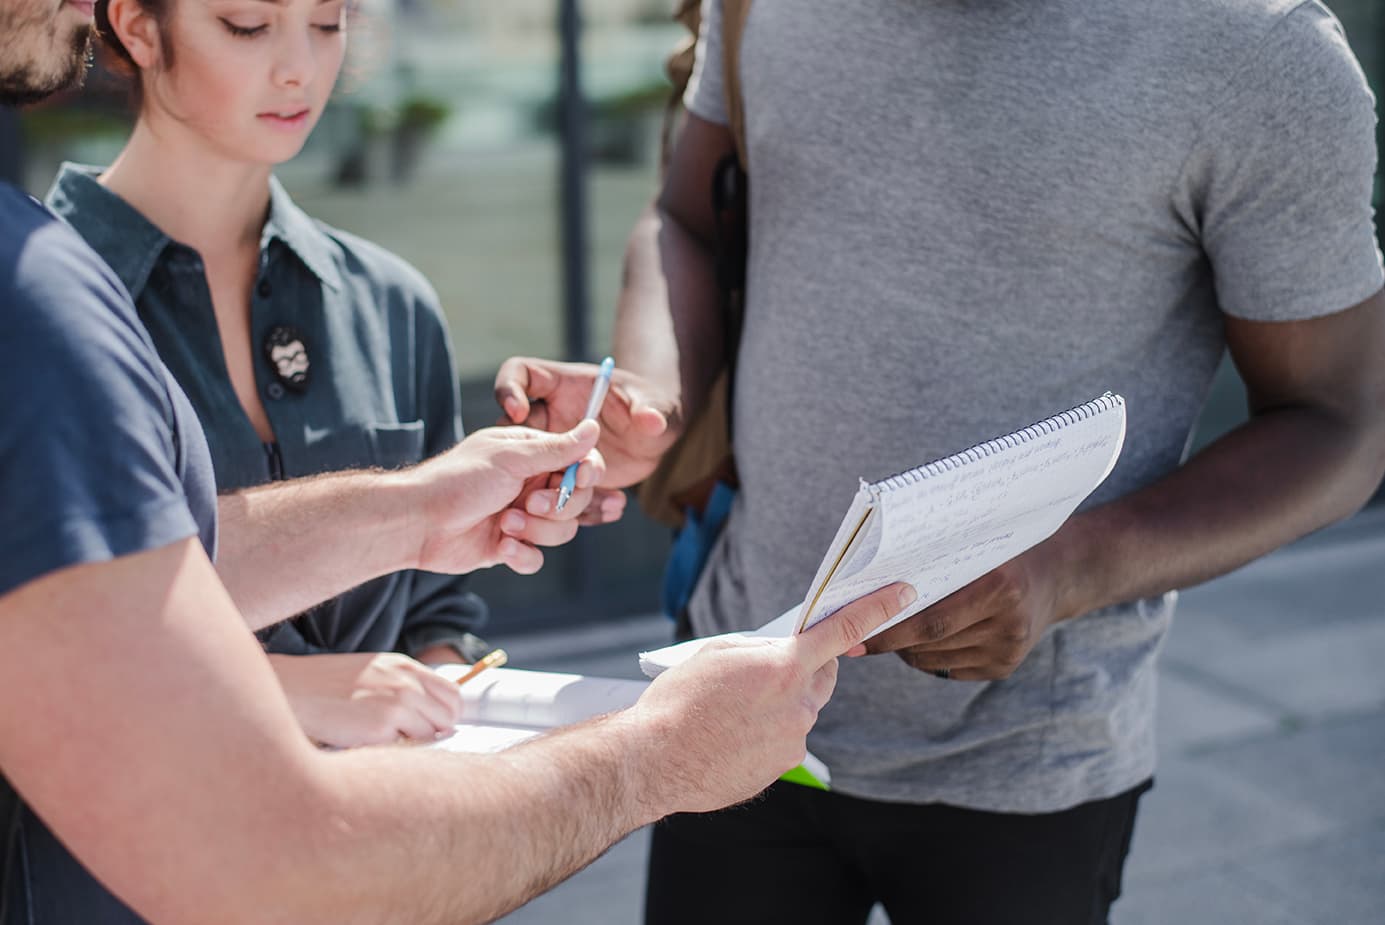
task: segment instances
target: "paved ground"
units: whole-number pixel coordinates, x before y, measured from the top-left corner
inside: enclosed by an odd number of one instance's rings
[[[1156,788],[1143,802],[1123,896],[1113,913],[1113,925],[1172,923],[1183,925],[1378,925],[1385,922],[1385,616],[1385,508],[1379,507],[1217,581],[1185,593],[1163,658],[1160,718],[1161,759]],[[503,920],[508,925],[632,925],[639,921],[646,833],[639,831],[576,877]],[[590,627],[577,632],[498,638],[519,666],[637,677],[633,653],[664,641],[668,628],[658,617]]]

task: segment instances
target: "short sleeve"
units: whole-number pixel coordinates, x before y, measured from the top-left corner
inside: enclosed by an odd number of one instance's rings
[[[684,104],[686,109],[704,120],[722,125],[729,125],[723,73],[722,26],[722,0],[702,0],[700,29],[695,52],[694,67],[684,95]]]
[[[107,560],[199,534],[177,473],[178,454],[169,384],[119,282],[72,230],[54,220],[40,222],[21,232],[22,240],[0,249],[0,292],[4,292],[6,322],[0,333],[0,393],[8,397],[0,419],[0,501],[7,527],[0,534],[0,595],[54,570],[85,562]]]
[[[1201,127],[1200,139],[1189,158],[1176,199],[1188,225],[1196,228],[1211,264],[1220,306],[1229,315],[1260,321],[1283,321],[1317,317],[1350,307],[1373,295],[1385,282],[1375,236],[1371,203],[1376,162],[1374,98],[1334,16],[1314,0],[1309,0],[1280,20],[1221,97]]]

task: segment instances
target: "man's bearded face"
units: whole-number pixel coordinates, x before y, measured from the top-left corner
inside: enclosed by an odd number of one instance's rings
[[[79,84],[85,73],[91,57],[92,25],[91,4],[80,0],[0,0],[0,103],[16,106],[36,102],[56,92]]]

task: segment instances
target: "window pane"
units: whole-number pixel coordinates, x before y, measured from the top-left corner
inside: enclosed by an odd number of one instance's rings
[[[552,120],[544,115],[557,83],[558,49],[553,16],[528,14],[507,4],[399,2],[386,15],[368,9],[349,74],[309,149],[279,174],[310,214],[361,234],[407,257],[437,288],[450,321],[462,378],[490,380],[501,359],[519,353],[555,356],[561,348],[557,183],[560,145]]]
[[[584,6],[583,83],[589,106],[588,128],[591,172],[589,182],[592,301],[590,340],[594,353],[609,349],[616,297],[619,291],[624,247],[634,221],[656,191],[661,128],[671,90],[664,73],[664,59],[684,34],[683,28],[670,20],[668,0],[635,3],[627,2],[589,2]]]

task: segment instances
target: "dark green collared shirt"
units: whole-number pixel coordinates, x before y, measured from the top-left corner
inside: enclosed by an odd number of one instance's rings
[[[240,404],[227,373],[203,263],[196,251],[170,238],[134,208],[96,181],[100,169],[65,165],[47,196],[50,207],[74,226],[115,271],[129,291],[161,357],[187,393],[205,429],[220,491],[349,468],[406,466],[447,449],[462,438],[458,389],[445,322],[432,287],[414,268],[382,248],[311,219],[271,180],[271,212],[264,228],[251,314],[256,382],[277,441],[264,446]],[[485,604],[463,588],[463,578],[404,571],[371,581],[266,634],[266,648],[275,652],[419,651],[438,642],[455,643],[485,620]],[[276,330],[302,343],[308,360],[307,381],[299,391],[281,377],[265,351],[259,349]],[[292,559],[273,580],[292,581]]]

